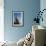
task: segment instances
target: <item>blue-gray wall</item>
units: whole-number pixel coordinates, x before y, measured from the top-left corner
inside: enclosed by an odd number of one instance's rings
[[[10,41],[17,41],[21,38],[25,36],[30,30],[31,32],[32,25],[35,25],[35,22],[33,22],[34,17],[36,17],[36,14],[35,13],[39,11],[40,7],[40,0],[4,0],[4,36],[5,40]],[[24,11],[24,27],[12,27],[12,10],[15,11]]]
[[[43,16],[43,23],[41,20],[40,25],[41,25],[46,27],[46,10],[43,12],[42,18]],[[40,10],[43,11],[41,10],[46,9],[46,4],[46,0],[41,0],[40,3]]]

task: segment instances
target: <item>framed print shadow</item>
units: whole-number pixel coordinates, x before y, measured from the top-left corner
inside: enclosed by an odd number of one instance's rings
[[[12,11],[12,26],[14,27],[18,27],[21,26],[19,27],[24,26],[24,11]]]

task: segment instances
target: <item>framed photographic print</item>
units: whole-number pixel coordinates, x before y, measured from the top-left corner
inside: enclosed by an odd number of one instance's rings
[[[16,27],[20,26],[23,26],[24,24],[24,11],[12,11],[12,26],[14,27],[18,26]]]

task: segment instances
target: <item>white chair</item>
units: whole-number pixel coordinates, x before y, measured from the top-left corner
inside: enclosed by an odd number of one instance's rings
[[[45,43],[44,39],[45,41],[45,33],[46,29],[43,27],[39,25],[35,25],[33,26],[32,27],[32,33],[34,36],[34,41],[31,46],[44,46],[44,41]]]

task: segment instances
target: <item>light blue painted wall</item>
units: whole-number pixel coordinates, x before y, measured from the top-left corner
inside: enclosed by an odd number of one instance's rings
[[[41,20],[40,25],[41,25],[46,27],[46,10],[43,12],[42,18],[43,16],[43,23]],[[40,10],[43,11],[41,10],[46,9],[46,4],[46,0],[41,0],[40,3]]]
[[[34,17],[36,17],[36,16],[35,12],[39,11],[40,7],[40,0],[4,0],[4,39],[8,41],[17,41],[21,38],[25,36],[30,30],[31,32],[32,25],[36,24],[33,22]],[[24,11],[24,27],[12,27],[12,10],[17,11]]]

